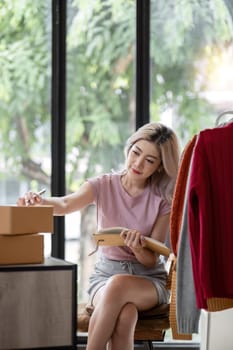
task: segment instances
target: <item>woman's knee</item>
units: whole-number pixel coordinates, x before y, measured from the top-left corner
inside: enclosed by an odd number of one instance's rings
[[[126,277],[128,276],[124,275],[122,275],[118,274],[120,275],[115,275],[109,278],[109,279],[105,287],[105,293],[106,293],[112,296],[110,297],[114,297],[118,298],[115,300],[119,300],[121,299],[121,295],[124,296],[125,294],[125,289],[121,287],[125,285]]]

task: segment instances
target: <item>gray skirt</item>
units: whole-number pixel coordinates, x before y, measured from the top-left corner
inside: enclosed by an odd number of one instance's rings
[[[164,266],[164,262],[158,261],[155,267],[151,268],[147,268],[141,264],[137,262],[127,261],[126,260],[122,261],[111,260],[105,257],[101,256],[96,263],[94,267],[94,271],[89,279],[89,287],[88,292],[90,300],[89,300],[91,304],[94,296],[99,289],[105,285],[110,277],[117,274],[129,274],[148,279],[153,283],[156,288],[158,296],[158,302],[159,304],[168,302],[170,294],[168,290],[166,289],[167,273]]]

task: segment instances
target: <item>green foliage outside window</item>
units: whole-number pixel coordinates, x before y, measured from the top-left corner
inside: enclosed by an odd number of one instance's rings
[[[124,161],[122,152],[125,140],[134,128],[135,112],[135,78],[136,2],[132,0],[97,0],[93,1],[77,0],[68,0],[67,37],[67,191],[73,191],[85,177],[116,168]],[[8,169],[28,180],[36,179],[39,183],[49,185],[50,168],[45,166],[41,159],[50,154],[51,48],[51,2],[42,0],[2,0],[0,4],[0,130],[1,162],[5,171],[1,171],[1,177],[6,176]],[[194,133],[212,122],[215,117],[216,108],[205,98],[205,92],[209,87],[213,57],[221,58],[222,52],[232,47],[233,29],[231,1],[211,0],[198,0],[169,1],[157,0],[151,2],[151,103],[150,108],[152,120],[157,120],[162,112],[171,108],[176,117],[174,126],[184,142]]]

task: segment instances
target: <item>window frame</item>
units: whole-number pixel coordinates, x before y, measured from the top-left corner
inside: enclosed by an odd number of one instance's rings
[[[52,76],[51,99],[51,154],[52,160],[51,183],[51,192],[52,196],[60,196],[65,195],[65,171],[66,149],[66,33],[67,11],[67,0],[52,0]],[[135,123],[135,130],[146,123],[150,120],[149,110],[150,106],[150,10],[150,0],[135,0],[136,12],[136,53],[135,90],[136,100]],[[64,259],[65,253],[65,222],[64,217],[54,217],[54,235],[52,235],[52,256],[58,258]]]

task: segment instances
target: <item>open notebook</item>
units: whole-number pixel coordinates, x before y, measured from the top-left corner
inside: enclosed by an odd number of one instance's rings
[[[89,254],[90,255],[97,251],[99,245],[110,246],[123,246],[125,245],[122,237],[120,237],[120,234],[123,229],[128,229],[121,227],[112,227],[100,230],[93,234],[93,236],[95,240],[97,245],[95,251]],[[146,247],[159,254],[163,255],[167,257],[170,255],[170,250],[166,245],[155,239],[150,237],[145,237],[144,235],[145,239]]]

